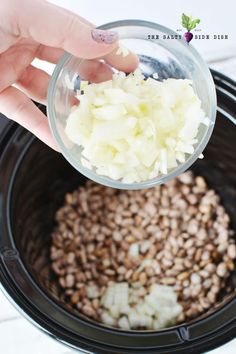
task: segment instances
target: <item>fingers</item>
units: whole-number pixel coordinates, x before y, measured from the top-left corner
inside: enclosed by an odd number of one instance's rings
[[[36,55],[40,59],[45,60],[56,64],[65,50],[78,57],[86,59],[104,58],[106,62],[115,68],[127,72],[131,72],[137,68],[139,61],[137,55],[131,52],[125,57],[116,53],[119,47],[118,42],[118,37],[114,31],[105,31],[96,29],[84,19],[68,11],[49,3],[41,1],[36,1],[36,5],[31,11],[39,13],[32,24],[33,13],[27,17],[23,11],[19,16],[19,27],[23,34],[31,37],[36,41],[43,44],[40,45]],[[45,18],[47,18],[47,22],[45,24]]]
[[[104,63],[100,61],[96,60],[85,60],[80,64],[79,69],[79,74],[82,79],[85,80],[95,83],[106,81],[112,79],[112,73],[113,73],[110,67]]]
[[[104,57],[105,61],[112,66],[118,70],[123,71],[127,73],[129,73],[133,71],[138,67],[139,63],[139,59],[137,55],[135,53],[128,51],[126,57],[121,54],[117,54],[118,47],[111,52]]]
[[[84,60],[80,65],[79,72],[83,79],[93,82],[99,82],[111,79],[112,70],[106,64],[106,66],[97,60]],[[134,52],[129,52],[127,56],[117,55],[118,47],[114,50],[102,58],[108,63],[108,64],[117,69],[128,73],[134,71],[138,67],[139,61],[138,57]],[[36,55],[39,59],[48,61],[52,63],[57,63],[60,58],[63,54],[64,50],[47,46],[40,45],[37,51]]]
[[[139,61],[138,56],[131,52],[125,57],[116,54],[117,49],[104,57],[105,63],[95,59],[93,60],[86,60],[82,61],[79,67],[79,74],[82,79],[95,83],[101,82],[112,79],[113,72],[111,67],[106,64],[109,64],[116,69],[123,71],[128,73],[134,71],[138,67]]]
[[[36,53],[36,57],[39,59],[50,62],[55,64],[59,61],[60,57],[64,54],[64,50],[59,48],[55,48],[48,46],[43,45],[39,45],[38,49]]]
[[[118,37],[116,33],[112,31],[93,30],[92,26],[84,21],[82,21],[80,17],[72,13],[45,1],[35,0],[32,5],[32,0],[24,0],[21,5],[22,7],[17,16],[17,27],[22,37],[29,37],[44,45],[63,49],[78,57],[89,59],[101,57],[107,54],[117,47],[117,41]]]
[[[17,80],[23,73],[25,69],[34,58],[34,52],[35,48],[32,44],[30,44],[25,41],[24,45],[18,45],[17,51],[14,47],[10,48],[5,52],[0,55],[0,92],[12,84],[17,81]],[[21,43],[19,40],[19,44]]]
[[[110,66],[105,63],[111,64],[114,68],[126,72],[130,72],[136,69],[138,65],[139,61],[137,56],[133,53],[129,52],[129,54],[125,57],[116,54],[117,49],[112,53],[104,57],[104,59],[106,62],[94,59],[84,60],[80,63],[78,73],[80,75],[81,79],[96,83],[112,79],[113,72]],[[18,83],[21,84],[20,88],[24,90],[24,92],[29,93],[31,98],[35,99],[40,102],[45,103],[46,94],[47,90],[47,86],[49,82],[49,77],[46,73],[47,76],[46,81],[44,77],[44,72],[37,71],[37,73],[35,68],[31,67],[29,71],[27,70],[24,76]],[[64,51],[57,48],[54,48],[41,45],[37,53],[37,57],[41,59],[49,61],[53,63],[57,62]],[[44,95],[40,95],[39,88],[41,88]],[[25,91],[26,86],[29,87],[28,91]],[[40,86],[37,81],[41,80]],[[35,80],[37,76],[38,80]]]
[[[41,140],[55,150],[59,151],[58,147],[51,134],[48,123],[47,119],[44,115],[27,96],[24,95],[24,93],[13,87],[9,87],[0,93],[0,111],[5,115],[11,119],[15,121],[30,131]]]
[[[50,81],[50,77],[47,73],[40,69],[36,68],[31,65],[29,65],[20,78],[16,83],[15,86],[19,88],[31,98],[34,100],[43,104],[46,104],[47,91],[49,82]]]

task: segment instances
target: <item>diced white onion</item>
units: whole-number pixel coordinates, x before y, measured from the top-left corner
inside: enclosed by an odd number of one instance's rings
[[[134,258],[138,257],[139,255],[139,245],[136,243],[134,243],[130,245],[128,253],[129,255],[129,257]]]
[[[111,326],[115,324],[115,320],[112,316],[107,313],[109,312],[103,312],[101,315],[101,319],[103,323]]]
[[[100,294],[99,293],[98,287],[95,285],[88,285],[86,289],[87,293],[87,297],[90,299],[93,299],[99,297]]]
[[[152,74],[152,76],[154,79],[158,79],[159,77],[158,73],[156,72]]]
[[[172,287],[163,285],[155,284],[150,286],[149,293],[145,295],[144,288],[137,282],[137,286],[132,285],[130,288],[127,282],[115,283],[109,285],[102,298],[103,309],[101,317],[102,322],[108,325],[114,325],[125,330],[140,328],[151,329],[156,330],[175,323],[177,318],[183,310],[177,301],[177,295]]]
[[[149,240],[146,240],[142,242],[140,246],[140,252],[142,253],[146,253],[149,249],[151,244]]]
[[[180,164],[185,162],[188,156],[194,153],[195,147],[198,141],[197,134],[201,124],[210,125],[210,120],[205,115],[201,107],[201,103],[194,91],[189,80],[175,79],[168,79],[160,82],[150,77],[146,80],[139,69],[127,76],[120,72],[114,74],[112,80],[90,84],[86,81],[81,81],[80,90],[83,94],[76,95],[80,104],[72,110],[67,120],[65,131],[71,141],[82,148],[82,164],[88,169],[94,168],[97,174],[107,176],[112,179],[130,183],[139,182],[154,178],[161,174],[165,175]],[[121,53],[121,47],[117,53]]]
[[[91,170],[92,168],[91,163],[86,159],[82,157],[81,160],[82,165],[86,168]]]
[[[118,321],[118,325],[120,329],[121,328],[125,330],[129,330],[130,328],[130,324],[127,317],[125,316],[121,317]]]
[[[130,52],[129,51],[127,48],[121,45],[119,45],[119,47],[117,51],[116,50],[116,55],[122,55],[124,57],[128,56]]]

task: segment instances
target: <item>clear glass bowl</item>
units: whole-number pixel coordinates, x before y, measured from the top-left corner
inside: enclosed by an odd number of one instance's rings
[[[139,56],[140,62],[139,67],[146,77],[150,76],[157,72],[160,80],[170,78],[187,78],[193,81],[193,85],[194,89],[202,103],[202,107],[206,115],[210,120],[210,126],[201,125],[197,137],[198,141],[193,154],[187,157],[186,161],[175,168],[165,175],[161,175],[155,178],[138,183],[128,184],[118,180],[114,180],[107,177],[96,174],[96,171],[88,169],[82,165],[80,158],[82,149],[77,145],[70,142],[64,132],[67,118],[75,101],[76,88],[78,88],[79,82],[78,70],[83,60],[66,53],[56,66],[49,85],[48,96],[48,117],[52,133],[57,142],[62,153],[71,165],[81,173],[94,181],[107,186],[123,189],[142,189],[166,182],[175,177],[190,167],[203,151],[212,133],[215,121],[216,113],[216,96],[214,83],[208,67],[196,50],[181,39],[171,39],[171,36],[177,36],[175,32],[161,25],[149,22],[137,20],[126,20],[109,23],[98,28],[105,29],[111,29],[118,32],[121,43]],[[67,84],[73,82],[73,87]]]

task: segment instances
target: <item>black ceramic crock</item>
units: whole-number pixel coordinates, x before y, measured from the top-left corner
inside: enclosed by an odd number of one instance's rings
[[[64,194],[85,181],[84,177],[74,170],[59,153],[54,152],[21,127],[10,121],[6,122],[2,119],[1,124],[5,126],[0,135],[0,279],[1,287],[7,296],[28,319],[54,338],[74,348],[90,353],[120,354],[125,353],[141,354],[158,353],[201,353],[223,344],[236,336],[236,294],[227,295],[223,294],[215,309],[210,311],[194,321],[156,332],[127,332],[103,327],[75,314],[58,300],[58,291],[49,267],[50,233],[53,227],[53,216],[55,211],[63,202]],[[232,228],[236,230],[236,83],[221,74],[213,72],[218,98],[218,113],[216,125],[211,140],[204,153],[205,158],[196,162],[192,169],[205,177],[211,187],[220,194],[222,201],[232,220]],[[235,282],[234,275],[230,281]]]

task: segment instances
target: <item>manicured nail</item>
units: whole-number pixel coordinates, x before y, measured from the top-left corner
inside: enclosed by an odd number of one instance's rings
[[[93,40],[99,43],[111,44],[117,41],[118,40],[118,36],[117,32],[113,31],[102,30],[98,29],[92,29],[91,33]]]

